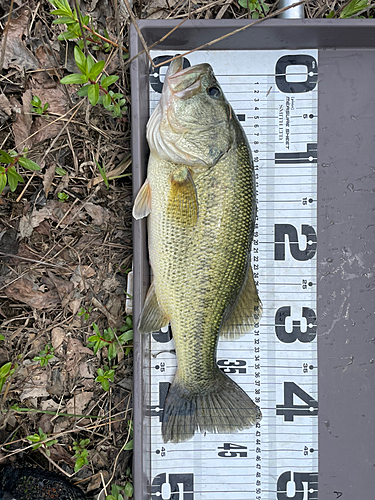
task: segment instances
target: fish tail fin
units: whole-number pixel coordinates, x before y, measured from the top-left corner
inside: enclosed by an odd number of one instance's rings
[[[201,432],[209,431],[215,433],[233,433],[253,426],[262,416],[260,409],[238,385],[218,368],[214,378],[206,384],[206,386],[193,392],[181,383],[177,375],[171,385],[165,402],[162,426],[162,433],[164,442],[181,442],[190,439],[198,429]]]

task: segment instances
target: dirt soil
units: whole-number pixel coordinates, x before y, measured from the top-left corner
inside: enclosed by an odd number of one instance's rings
[[[41,171],[26,170],[18,165],[17,169],[24,179],[13,193],[7,185],[0,196],[0,448],[0,464],[24,461],[64,474],[81,487],[89,499],[103,498],[110,493],[110,484],[124,485],[131,483],[132,433],[132,341],[127,340],[112,357],[109,348],[123,331],[131,331],[131,311],[127,293],[127,283],[132,264],[132,190],[130,140],[130,81],[127,55],[129,26],[132,19],[205,19],[248,18],[251,12],[234,0],[157,0],[130,2],[126,0],[78,1],[82,14],[90,16],[90,24],[100,35],[115,43],[98,42],[89,44],[93,34],[85,30],[86,46],[96,60],[106,60],[105,73],[120,77],[111,89],[124,95],[126,108],[121,117],[114,117],[101,105],[92,106],[86,98],[76,95],[80,85],[62,85],[60,79],[69,74],[78,72],[73,56],[76,40],[60,41],[57,36],[66,30],[66,24],[54,24],[53,6],[46,0],[0,0],[1,59],[0,96],[0,150],[14,150],[20,155],[27,146],[27,157],[41,166]],[[306,17],[324,17],[334,10],[337,18],[349,1],[313,0],[305,4]],[[89,439],[87,462],[76,474],[74,442]],[[94,354],[94,345],[87,340],[94,334],[93,323],[97,325],[97,334],[105,340],[105,330],[111,329],[117,333]],[[96,379],[99,369],[114,369],[114,378],[106,391]],[[36,433],[56,442],[33,449],[33,443],[27,437]],[[41,115],[32,110],[31,99],[37,95],[43,104],[49,103],[48,111]],[[269,2],[269,15],[279,8],[278,2]],[[107,186],[97,165],[105,167]]]

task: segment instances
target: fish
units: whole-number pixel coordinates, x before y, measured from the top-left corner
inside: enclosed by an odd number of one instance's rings
[[[171,62],[167,71],[160,100],[147,123],[147,139],[150,150],[146,179],[135,199],[132,213],[135,219],[147,218],[148,247],[153,279],[146,296],[137,329],[142,333],[156,332],[170,324],[175,345],[177,368],[164,404],[162,424],[162,435],[164,442],[179,443],[192,438],[196,432],[229,433],[236,432],[252,426],[261,419],[261,411],[241,387],[218,368],[217,361],[218,339],[235,339],[250,331],[260,319],[262,307],[254,280],[250,258],[257,209],[254,167],[251,150],[244,131],[223,92],[210,64],[204,63],[184,68],[180,57]]]

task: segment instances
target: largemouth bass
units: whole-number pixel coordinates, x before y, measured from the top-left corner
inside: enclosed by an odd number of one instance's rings
[[[149,120],[147,127],[147,138],[150,150],[147,178],[136,198],[132,215],[137,219],[148,216],[148,242],[153,281],[147,294],[139,322],[140,332],[154,332],[171,323],[177,358],[177,370],[165,402],[162,426],[163,441],[181,442],[191,438],[196,430],[231,433],[254,425],[261,417],[261,412],[247,394],[231,379],[218,368],[216,358],[218,338],[235,338],[251,330],[261,313],[261,305],[254,281],[250,261],[250,255],[256,212],[256,196],[252,155],[244,132],[236,116],[224,95],[210,65],[200,64],[182,70],[182,60],[178,58],[171,63],[167,72],[160,101]]]

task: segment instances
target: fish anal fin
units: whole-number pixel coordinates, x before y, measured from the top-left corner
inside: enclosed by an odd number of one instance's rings
[[[254,328],[255,323],[259,322],[262,312],[262,305],[258,295],[253,276],[251,265],[249,264],[246,277],[244,283],[235,303],[224,319],[220,329],[220,338],[223,339],[232,340],[240,337]]]
[[[169,324],[169,319],[161,308],[159,304],[155,290],[154,284],[151,285],[147,293],[144,306],[140,316],[138,328],[141,333],[145,333],[156,332]]]
[[[198,215],[198,203],[195,185],[190,170],[185,166],[181,166],[173,172],[170,177],[170,183],[171,183],[168,202],[167,211],[168,214],[175,223],[185,226],[193,226],[196,224]]]
[[[146,217],[151,211],[151,187],[147,178],[142,186],[136,197],[133,208],[133,217],[136,219],[140,219]]]

